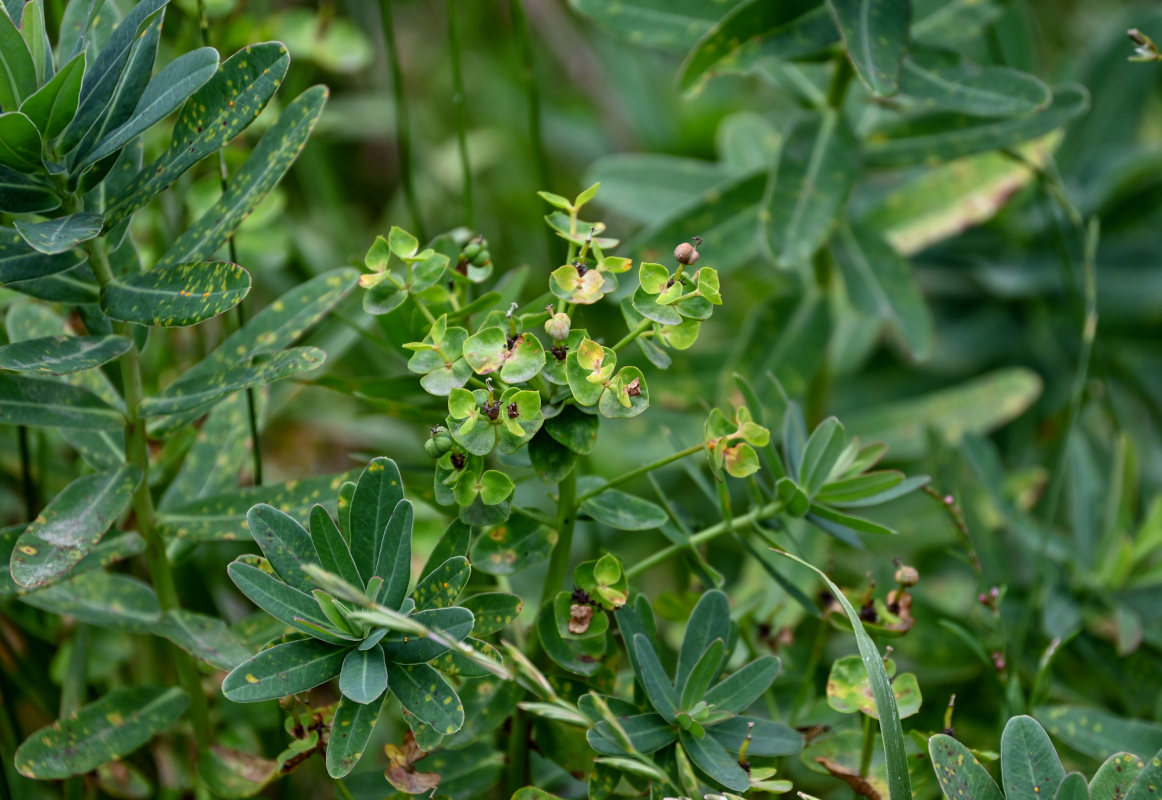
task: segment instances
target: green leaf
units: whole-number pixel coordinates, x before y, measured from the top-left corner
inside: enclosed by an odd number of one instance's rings
[[[250,540],[246,519],[247,511],[257,503],[266,503],[279,508],[299,519],[306,519],[313,504],[322,503],[332,510],[336,507],[335,497],[343,482],[354,476],[354,471],[338,474],[235,490],[208,496],[180,506],[166,509],[158,515],[158,528],[163,535],[202,541],[215,540]]]
[[[599,418],[592,414],[588,414],[571,405],[564,407],[558,415],[544,421],[544,429],[553,439],[578,455],[585,455],[591,452],[596,443],[600,422]]]
[[[679,687],[685,685],[697,662],[716,639],[729,640],[731,626],[729,600],[723,591],[711,590],[702,594],[690,615],[679,652],[674,680]]]
[[[848,443],[843,425],[834,417],[830,417],[825,420],[812,432],[803,451],[802,460],[798,470],[798,482],[810,498],[815,497],[827,481]]]
[[[52,140],[62,132],[76,113],[86,60],[84,54],[79,54],[67,63],[50,81],[24,100],[19,108],[36,126],[45,140]]]
[[[933,320],[910,266],[874,228],[862,225],[850,226],[840,225],[833,243],[833,253],[842,273],[848,296],[857,309],[882,320],[890,325],[915,360],[924,362],[931,354],[933,335]]]
[[[681,710],[688,711],[692,710],[704,697],[719,669],[723,660],[725,647],[722,639],[715,639],[694,666],[684,683],[678,681],[681,688],[681,698],[678,706]]]
[[[512,623],[519,617],[524,604],[520,596],[501,592],[489,592],[468,597],[460,602],[460,606],[472,612],[474,619],[472,634],[476,637],[483,637],[499,631]]]
[[[467,556],[472,533],[471,528],[458,520],[454,520],[449,524],[433,549],[420,573],[422,581],[436,569],[444,565],[447,560],[459,556]]]
[[[0,228],[0,282],[7,285],[17,282],[56,274],[70,270],[85,262],[85,256],[80,252],[50,256],[37,252],[29,246],[15,229]]]
[[[334,633],[332,624],[320,611],[314,597],[282,582],[266,571],[240,559],[230,563],[227,568],[228,575],[242,593],[254,603],[272,616],[289,626],[332,645],[350,646],[354,643],[349,636]]]
[[[102,227],[102,218],[100,214],[85,212],[79,212],[70,215],[41,222],[16,221],[15,226],[23,238],[36,251],[49,255],[55,255],[68,252],[81,243],[99,235]]]
[[[781,666],[780,660],[774,656],[763,656],[749,663],[710,689],[703,698],[717,710],[724,710],[736,714],[744,711],[765,693],[778,674]]]
[[[134,491],[141,480],[141,470],[124,463],[120,468],[77,478],[56,495],[18,539],[11,561],[11,574],[16,583],[25,588],[35,588],[51,584],[65,575],[91,550],[127,507]]]
[[[936,734],[929,739],[928,749],[940,788],[946,798],[972,798],[976,800],[1003,800],[1004,796],[989,774],[970,750],[954,738],[945,734]]]
[[[454,556],[420,579],[411,593],[417,611],[428,609],[443,608],[453,605],[467,583],[471,574],[471,566],[464,556]]]
[[[114,319],[148,325],[171,327],[192,325],[213,317],[236,306],[250,291],[251,278],[248,272],[238,265],[228,262],[204,262],[161,267],[108,284],[102,290],[101,307],[106,314]]]
[[[195,91],[209,80],[217,72],[219,59],[217,51],[209,47],[203,47],[178,56],[152,78],[139,99],[130,117],[121,125],[104,136],[87,155],[78,162],[77,169],[81,168],[114,153],[133,139],[159,122],[175,110]]]
[[[546,432],[541,430],[528,443],[528,453],[531,464],[541,482],[548,484],[556,484],[572,471],[578,455],[559,443]]]
[[[90,772],[97,767],[128,755],[157,735],[168,729],[183,713],[189,702],[188,697],[181,688],[134,687],[116,690],[32,734],[15,752],[15,765],[20,774],[39,780],[61,779]]]
[[[54,210],[60,206],[60,201],[49,186],[44,183],[41,178],[27,175],[0,164],[0,211],[13,214],[22,213],[42,213]]]
[[[650,700],[651,705],[667,722],[674,723],[679,705],[679,696],[661,664],[652,644],[647,637],[641,634],[634,634],[633,643],[637,657],[637,666],[636,675]]]
[[[120,22],[85,72],[79,96],[76,114],[63,133],[62,150],[67,153],[85,139],[87,148],[95,144],[88,136],[99,135],[105,126],[111,123],[109,114],[118,110],[119,102],[136,103],[137,96],[145,87],[156,55],[157,39],[162,17],[158,12],[164,8],[169,0],[143,0],[133,7]],[[147,29],[144,36],[138,36],[143,26]]]
[[[1001,740],[1001,758],[1002,782],[1007,790],[1006,794],[1013,797],[1035,797],[1039,795],[1050,796],[1064,778],[1065,773],[1055,749],[1044,730],[1032,717],[1021,715],[1010,719],[1006,725]]]
[[[197,775],[212,795],[224,798],[248,798],[257,795],[277,777],[279,767],[278,762],[220,745],[215,745],[199,755],[197,765]]]
[[[382,640],[381,646],[388,655],[391,662],[401,664],[416,664],[427,663],[449,651],[449,647],[431,638],[392,632]],[[441,631],[448,637],[456,641],[462,641],[471,633],[474,621],[471,612],[466,609],[458,607],[428,609],[413,613],[410,618],[431,629]]]
[[[854,713],[858,711],[878,720],[878,715],[867,677],[859,656],[846,656],[833,662],[827,684],[827,700],[830,707],[841,713]],[[885,666],[892,679],[892,687],[901,720],[919,712],[921,704],[921,695],[914,673],[894,675],[895,665],[889,660]]]
[[[291,516],[267,504],[257,504],[247,512],[247,527],[277,575],[290,586],[309,592],[316,588],[316,584],[306,575],[302,568],[304,564],[321,564],[310,533]]]
[[[643,373],[638,367],[630,366],[621,369],[599,397],[598,410],[603,417],[614,419],[632,418],[644,412],[649,407],[649,390]]]
[[[828,0],[828,4],[842,37],[845,48],[858,75],[873,93],[882,96],[889,96],[898,92],[901,66],[908,44],[908,34],[911,21],[911,4],[909,0]]]
[[[366,650],[354,649],[349,651],[343,662],[340,674],[339,687],[343,695],[357,703],[368,704],[380,698],[387,689],[388,677],[383,648],[377,645]]]
[[[1094,758],[1104,758],[1108,753],[1123,751],[1132,753],[1146,760],[1162,748],[1162,724],[1142,719],[1126,718],[1098,708],[1079,706],[1043,706],[1035,709],[1033,713],[1051,736],[1079,752]]]
[[[568,599],[568,593],[561,592],[556,595],[553,602],[544,604],[538,613],[535,624],[538,638],[546,654],[554,664],[571,673],[583,676],[591,676],[602,667],[602,658],[605,654],[607,637],[600,636],[589,638],[563,638],[558,625],[555,610],[556,598]]]
[[[357,588],[364,588],[365,584],[355,564],[348,546],[333,518],[324,506],[317,504],[311,507],[309,521],[311,538],[317,553],[319,564],[326,570],[335,574]]]
[[[848,431],[866,441],[884,441],[895,458],[902,459],[915,457],[925,451],[927,430],[934,429],[947,443],[956,444],[967,434],[984,434],[1002,426],[1022,414],[1041,395],[1042,381],[1037,374],[1026,368],[1012,367],[999,369],[950,387],[917,397],[879,404],[874,408],[853,411],[845,417]]]
[[[1125,796],[1125,800],[1148,800],[1157,796],[1158,786],[1162,784],[1162,750],[1147,760],[1145,767],[1135,780]]]
[[[158,506],[163,511],[183,506],[218,493],[231,491],[236,486],[239,473],[248,461],[251,445],[248,421],[248,402],[244,393],[237,393],[213,409],[200,428],[194,441],[186,453],[177,474],[166,489]]]
[[[249,658],[251,653],[242,640],[220,619],[182,609],[171,609],[164,614],[154,630],[157,634],[166,638],[192,655],[221,670],[230,670]]]
[[[278,87],[289,66],[289,52],[280,41],[246,46],[226,60],[212,78],[192,95],[183,107],[175,124],[168,150],[109,201],[105,224],[111,228],[173,183],[192,165],[223,147],[254,120]]]
[[[1089,792],[1092,800],[1124,800],[1127,793],[1127,786],[1132,786],[1145,767],[1143,758],[1129,752],[1118,752],[1108,757],[1096,772],[1089,785]]]
[[[556,539],[543,525],[521,514],[515,514],[509,522],[498,525],[478,536],[470,551],[470,560],[475,569],[491,575],[515,575],[541,563],[549,557]]]
[[[359,477],[351,506],[351,523],[350,542],[352,555],[356,565],[365,582],[371,578],[379,564],[380,552],[385,541],[385,533],[397,507],[404,497],[403,481],[396,463],[390,459],[381,457],[372,460]],[[392,595],[399,595],[392,607],[397,609],[406,592],[406,584],[401,593],[397,584]],[[402,547],[402,526],[396,531],[395,548]],[[397,525],[403,526],[404,514],[396,520]],[[410,505],[404,510],[410,521]],[[410,546],[410,524],[407,538]],[[411,575],[409,566],[404,575]]]
[[[364,752],[373,732],[381,710],[381,703],[362,704],[353,702],[345,697],[341,697],[332,720],[326,751],[327,772],[332,778],[339,779],[348,774],[356,765]]]
[[[136,532],[131,532],[114,535],[107,535],[77,564],[72,569],[72,575],[75,576],[87,571],[98,570],[140,554],[145,551],[145,542]],[[24,531],[26,525],[19,525],[0,530],[0,563],[9,563],[17,540]],[[14,596],[26,592],[12,579],[10,570],[0,570],[0,598]]]
[[[611,34],[635,44],[682,52],[686,51],[715,21],[721,13],[720,5],[702,0],[570,0],[570,5],[579,13],[595,21]]]
[[[16,25],[6,14],[0,14],[0,109],[17,109],[22,101],[36,90],[38,81],[35,64],[26,43]]]
[[[125,423],[124,416],[88,390],[52,379],[36,378],[0,373],[0,423],[72,428],[91,430],[121,430]]]
[[[339,673],[348,649],[337,647],[312,639],[302,639],[277,645],[262,651],[236,667],[227,675],[222,684],[222,692],[230,701],[244,703],[274,699],[306,691],[327,681]]]
[[[403,229],[393,225],[389,232],[387,241],[389,249],[393,254],[402,259],[410,258],[416,254],[419,249],[419,242],[417,238]]]
[[[275,352],[268,358],[256,359],[250,364],[243,364],[201,381],[191,379],[192,370],[186,372],[160,393],[143,401],[139,411],[146,416],[156,416],[198,410],[240,389],[267,384],[318,368],[325,358],[325,353],[317,347],[299,347]]]
[[[780,267],[801,266],[809,261],[816,250],[825,243],[841,214],[860,171],[859,143],[838,112],[830,110],[799,120],[787,135],[770,178],[763,204],[762,223],[766,245],[772,257]]]
[[[668,517],[664,509],[652,502],[615,489],[608,489],[582,502],[581,510],[600,523],[619,530],[648,530],[660,527],[666,523]],[[582,493],[600,484],[598,479],[589,477],[581,482]]]
[[[833,596],[842,606],[852,626],[864,667],[867,672],[880,721],[881,734],[884,746],[890,796],[891,800],[911,800],[912,794],[907,755],[905,751],[903,734],[890,682],[884,667],[882,657],[876,646],[864,629],[858,613],[852,606],[840,589],[820,570],[792,554],[777,550],[778,554],[809,568],[819,576]]]
[[[127,351],[132,345],[132,341],[124,337],[114,335],[100,336],[74,336],[58,335],[24,340],[0,347],[0,367],[14,371],[53,375],[63,375],[92,369],[113,360]]]
[[[264,134],[241,168],[231,176],[225,192],[212,207],[174,242],[158,262],[157,268],[197,261],[212,257],[229,239],[238,227],[283,177],[305,145],[322,111],[328,95],[327,87],[315,86],[302,93],[283,110],[278,119]]]
[[[989,117],[1032,113],[1048,106],[1053,97],[1048,86],[1032,75],[1007,67],[993,66],[979,67],[963,64],[950,66],[913,58],[905,62],[900,83],[901,92],[919,100],[923,106]]]
[[[20,596],[22,601],[37,608],[101,627],[140,633],[149,633],[160,618],[160,608],[156,594],[148,585],[132,577],[100,571],[91,571],[78,574],[44,588]]]
[[[1075,772],[1067,775],[1058,787],[1053,800],[1090,800],[1090,793],[1086,782],[1084,776],[1079,773]]]
[[[750,784],[749,778],[735,758],[731,757],[717,740],[710,736],[697,737],[684,730],[679,730],[679,739],[683,749],[695,766],[716,782],[734,791],[743,792],[749,788]]]
[[[750,0],[736,6],[707,30],[690,51],[681,69],[680,84],[683,91],[695,89],[711,69],[745,68],[772,56],[781,60],[790,60],[812,55],[828,47],[840,37],[825,7],[814,0],[784,0],[778,3],[771,3],[764,0]]]
[[[669,723],[657,714],[651,713],[629,716],[619,716],[618,721],[634,748],[640,753],[646,754],[654,752],[674,742],[677,738],[675,726]],[[588,731],[587,740],[591,747],[597,752],[604,755],[619,755],[625,753],[610,725],[607,721],[601,720]]]
[[[390,662],[387,664],[389,689],[400,702],[401,706],[440,733],[447,735],[454,733],[464,725],[464,708],[454,690],[436,670],[426,664],[400,665]]]
[[[52,78],[55,66],[51,44],[46,27],[44,3],[39,0],[29,0],[25,3],[24,12],[20,24],[21,34],[26,43],[34,65],[36,85],[40,85]]]
[[[496,470],[487,470],[480,477],[476,486],[481,500],[486,506],[494,506],[503,502],[511,496],[515,488],[514,484],[507,474]]]
[[[785,756],[800,752],[804,746],[804,739],[800,733],[789,726],[768,720],[748,717],[736,716],[707,729],[707,733],[718,741],[728,751],[734,753],[739,752],[745,740],[750,740],[747,750],[748,755],[771,756]]]
[[[866,164],[875,167],[897,167],[921,163],[931,166],[943,161],[989,150],[1008,147],[1037,138],[1065,125],[1086,111],[1089,105],[1089,95],[1083,86],[1066,85],[1054,88],[1052,104],[1046,109],[1020,116],[1001,118],[985,118],[952,113],[938,113],[905,120],[887,127],[872,137],[865,148]]]
[[[30,118],[18,111],[0,113],[0,165],[4,165],[20,172],[35,173],[42,169],[41,156],[43,145],[40,133]]]

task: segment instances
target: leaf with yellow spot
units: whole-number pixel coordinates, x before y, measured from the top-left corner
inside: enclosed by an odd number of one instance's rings
[[[268,700],[306,691],[329,680],[339,673],[343,660],[350,648],[336,647],[314,639],[301,639],[277,645],[262,651],[238,666],[227,675],[222,684],[223,694],[230,700],[241,703]]]
[[[354,702],[345,697],[341,697],[332,720],[326,755],[327,772],[332,778],[339,779],[348,774],[357,764],[367,746],[379,715],[382,702],[375,702],[364,704]]]
[[[192,325],[213,317],[236,306],[249,292],[251,281],[249,273],[239,265],[228,262],[197,262],[162,266],[141,274],[114,281],[102,288],[101,309],[113,319],[147,325],[171,327]]]
[[[157,597],[152,588],[143,582],[127,575],[95,571],[88,571],[20,596],[21,601],[37,608],[57,614],[70,616],[79,621],[106,628],[149,634],[160,619],[160,608]]]
[[[411,595],[416,604],[416,610],[444,608],[452,605],[467,583],[472,571],[467,558],[458,556],[448,559],[442,564],[418,582]]]
[[[971,798],[975,800],[1003,800],[1004,797],[994,781],[968,748],[955,739],[945,734],[938,734],[929,739],[929,752],[940,788],[946,798]]]
[[[119,468],[78,478],[63,489],[28,527],[17,542],[10,568],[13,579],[22,587],[33,588],[50,585],[65,575],[92,550],[125,509],[142,476],[140,469],[124,463]]]
[[[225,193],[203,216],[180,236],[158,262],[159,267],[200,260],[210,257],[224,245],[243,221],[271,191],[297,158],[321,114],[328,95],[328,89],[322,85],[309,88],[284,109],[277,122],[267,130],[242,167],[230,178]]]
[[[472,632],[475,637],[488,636],[515,622],[523,608],[523,602],[518,595],[499,592],[490,592],[472,596],[463,600],[459,605],[472,611],[475,621]]]
[[[190,699],[181,688],[135,687],[117,690],[32,734],[16,751],[15,762],[18,771],[27,777],[42,780],[61,779],[86,773],[101,765],[126,756],[172,725],[183,713]]]
[[[435,669],[426,664],[403,665],[388,661],[389,689],[397,698],[403,707],[439,732],[446,734],[454,733],[463,726],[465,717],[463,707],[455,691]]]

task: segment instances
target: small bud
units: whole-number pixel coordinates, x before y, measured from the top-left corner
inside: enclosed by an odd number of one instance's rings
[[[507,414],[509,418],[514,419],[518,418],[519,414],[519,409],[516,402],[511,402],[506,408]]]
[[[680,263],[686,265],[694,265],[698,260],[700,255],[693,245],[683,242],[675,248],[674,255],[675,259]]]
[[[554,341],[562,341],[568,337],[571,327],[571,320],[567,313],[560,312],[553,314],[545,324],[545,330],[551,336]]]
[[[919,576],[918,572],[914,567],[906,565],[901,565],[896,571],[894,576],[895,580],[900,586],[907,587],[912,587],[918,584]]]

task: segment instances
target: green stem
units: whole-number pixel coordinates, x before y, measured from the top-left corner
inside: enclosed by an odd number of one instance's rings
[[[626,571],[627,578],[633,578],[643,573],[692,546],[699,546],[730,532],[731,530],[775,515],[782,511],[784,504],[780,501],[774,501],[731,520],[722,522],[694,534],[684,543],[671,545],[656,552],[629,567]]]
[[[613,487],[621,484],[705,449],[705,443],[700,442],[675,453],[625,473],[608,481],[602,485],[581,495],[576,501],[577,505]]]
[[[869,772],[872,757],[874,752],[875,736],[873,722],[872,718],[865,714],[863,717],[863,739],[860,759],[859,776],[862,778],[866,778]],[[861,795],[857,792],[855,796],[857,798]]]
[[[393,0],[381,0],[380,6],[386,53],[391,71],[392,86],[396,115],[396,130],[399,154],[401,181],[416,235],[421,242],[426,240],[415,189],[411,160],[411,145],[408,106],[404,89],[403,74],[398,51],[395,40],[391,5]]]
[[[533,51],[528,22],[521,0],[509,0],[509,6],[520,52],[521,62],[520,76],[525,89],[528,115],[528,132],[534,156],[537,179],[540,188],[548,189],[552,186],[549,162],[541,128],[540,96],[536,80]],[[552,231],[545,226],[544,232],[550,259],[558,241]]]
[[[827,98],[827,106],[838,111],[841,108],[849,85],[854,76],[854,72],[850,62],[845,53],[840,53],[836,59],[836,65],[829,88]]]
[[[572,471],[558,483],[558,513],[556,523],[558,538],[552,553],[548,570],[543,588],[540,607],[553,598],[565,581],[570,559],[576,516],[576,472]]]
[[[472,189],[472,174],[466,135],[467,125],[466,98],[460,61],[460,44],[457,23],[457,10],[458,0],[447,0],[448,29],[451,65],[453,81],[453,101],[456,111],[457,136],[462,176],[463,210],[464,224],[470,229],[474,227]]]
[[[619,341],[610,348],[615,352],[619,352],[646,331],[654,322],[648,319],[644,319],[636,326],[631,330]]]
[[[146,543],[145,554],[152,582],[163,613],[180,607],[172,570],[166,554],[164,541],[156,527],[155,514],[149,483],[149,456],[145,420],[137,413],[143,397],[141,370],[137,348],[135,343],[118,359],[126,408],[126,460],[141,471],[142,478],[134,493],[132,501],[137,520],[137,530]],[[199,750],[207,751],[213,744],[206,701],[195,665],[191,657],[175,645],[174,658],[181,683],[190,699],[190,717]],[[103,239],[95,239],[85,244],[91,267],[102,288],[112,282],[113,278]],[[116,321],[114,325],[114,333],[135,341],[130,323]]]
[[[528,785],[529,775],[528,748],[529,718],[527,712],[518,708],[513,715],[509,734],[506,761],[506,789],[505,796],[512,796],[519,789]]]
[[[434,324],[436,320],[429,309],[426,306],[423,301],[419,299],[416,295],[409,292],[409,297],[419,309],[430,325]]]
[[[336,794],[345,800],[354,800],[353,795],[340,778],[333,781],[336,788]]]

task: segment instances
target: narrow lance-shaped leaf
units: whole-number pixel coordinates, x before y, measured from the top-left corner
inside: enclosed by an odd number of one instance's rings
[[[218,669],[229,670],[251,657],[251,653],[240,638],[220,619],[182,609],[172,609],[164,614],[156,629],[157,634],[163,636],[191,654]]]
[[[222,683],[223,695],[235,702],[259,702],[306,691],[327,681],[338,674],[348,649],[337,647],[312,639],[304,639],[278,645],[262,651],[230,672]]]
[[[141,633],[151,633],[160,618],[160,605],[152,587],[137,579],[124,574],[90,571],[74,575],[44,588],[37,589],[21,596],[21,602],[60,615],[67,615],[79,621],[106,628]]]
[[[19,585],[29,588],[47,585],[63,576],[90,551],[126,508],[133,493],[141,479],[141,471],[125,463],[118,469],[78,478],[63,489],[34,520],[17,542],[10,566],[13,578]]]
[[[17,750],[15,757],[16,769],[24,776],[39,780],[61,779],[90,772],[97,767],[128,755],[158,734],[166,730],[181,716],[189,702],[188,696],[179,688],[134,687],[116,690],[70,715],[32,734]]]
[[[1051,103],[1052,94],[1048,86],[1034,76],[1004,66],[974,67],[966,65],[947,66],[916,57],[905,62],[900,83],[901,91],[929,107],[985,116],[1005,116],[1035,112]]]
[[[388,687],[403,707],[440,733],[450,736],[464,725],[464,708],[454,690],[436,670],[426,664],[404,665],[388,663]]]
[[[69,215],[41,222],[16,221],[14,225],[25,241],[36,251],[49,255],[55,255],[67,252],[83,242],[94,238],[101,232],[102,218],[100,214],[88,212],[78,212]]]
[[[829,110],[799,121],[793,128],[783,145],[768,185],[761,225],[769,252],[780,267],[803,266],[827,239],[843,209],[859,172],[860,155],[858,143],[842,117],[835,111]]]
[[[332,719],[326,754],[327,773],[333,778],[338,779],[344,777],[355,767],[362,755],[372,734],[381,709],[381,703],[359,704],[342,696]]]
[[[15,214],[26,213],[41,213],[53,210],[60,206],[60,201],[50,187],[43,182],[40,176],[27,175],[0,163],[0,212]]]
[[[25,115],[18,111],[0,113],[0,165],[5,165],[19,172],[32,173],[41,169],[41,155],[43,144],[40,133],[33,122]]]
[[[315,86],[302,93],[281,113],[278,120],[263,136],[243,166],[231,176],[224,194],[198,221],[179,237],[157,263],[162,266],[200,260],[212,256],[233,234],[236,229],[278,182],[298,157],[322,111],[329,92],[324,86]]]
[[[397,466],[393,460],[381,457],[372,460],[360,475],[351,504],[351,551],[357,567],[366,582],[376,571],[385,530],[404,494],[403,482]]]
[[[399,608],[406,596],[411,570],[411,546],[414,509],[409,501],[402,500],[396,506],[384,529],[378,534],[379,548],[374,566],[368,575],[368,581],[375,577],[381,578],[383,582],[375,600],[381,604],[393,609]],[[359,498],[357,487],[356,502]]]
[[[749,788],[750,784],[748,775],[738,763],[737,759],[731,756],[716,739],[711,736],[697,737],[682,729],[679,736],[682,747],[695,765],[714,780],[733,791],[742,792]]]
[[[94,149],[87,154],[77,167],[82,167],[95,162],[113,153],[176,110],[189,96],[212,77],[218,68],[218,52],[212,48],[204,47],[182,55],[172,61],[152,78],[137,103],[131,117],[117,128],[107,133]]]
[[[0,14],[0,108],[7,110],[17,109],[23,100],[34,92],[37,86],[36,68],[31,54],[16,24],[5,14]]]
[[[357,588],[364,588],[364,583],[351,555],[349,548],[336,523],[324,506],[316,504],[310,510],[309,525],[312,540],[319,558],[320,565],[326,570],[335,574]]]
[[[239,366],[212,377],[203,383],[197,384],[187,379],[184,375],[159,394],[142,402],[140,409],[142,414],[148,416],[175,414],[200,408],[222,397],[242,388],[269,383],[315,369],[323,363],[326,355],[321,349],[310,347],[300,347],[277,352],[268,358]]]
[[[228,398],[213,409],[199,430],[176,475],[170,483],[158,504],[160,510],[171,510],[219,493],[231,491],[237,484],[237,477],[249,457],[251,445],[246,394],[240,392]],[[263,399],[262,393],[256,393],[256,402]],[[261,421],[262,407],[256,409]]]
[[[827,0],[842,37],[845,48],[860,79],[877,95],[890,96],[898,91],[901,66],[908,44],[908,33],[911,22],[911,0]]]
[[[124,427],[124,416],[88,390],[52,379],[36,378],[0,373],[0,423],[99,430],[116,430]]]
[[[636,634],[633,638],[633,645],[636,651],[638,665],[637,676],[656,711],[672,724],[675,720],[680,698],[664,670],[650,641],[643,634]]]
[[[21,33],[26,43],[33,62],[37,85],[42,85],[53,77],[55,66],[52,47],[46,26],[44,3],[40,0],[29,0],[25,3],[23,16],[20,25]]]
[[[695,665],[715,639],[720,639],[726,642],[730,639],[731,626],[729,600],[724,592],[717,590],[711,590],[703,594],[690,615],[679,652],[676,670],[676,685],[681,686],[685,685]]]
[[[175,125],[168,151],[138,175],[126,188],[110,201],[106,224],[111,227],[138,209],[171,184],[191,166],[227,144],[256,118],[278,87],[289,65],[289,52],[281,42],[269,42],[245,47],[226,60],[212,78],[189,98],[184,106]]]
[[[101,310],[114,319],[142,324],[170,327],[191,325],[213,317],[236,306],[249,292],[251,281],[249,273],[238,265],[228,262],[182,264],[158,268],[111,283],[102,289]]]
[[[331,622],[320,612],[317,604],[312,596],[287,585],[265,571],[240,560],[236,560],[227,566],[228,574],[237,587],[254,603],[275,618],[296,629],[334,645],[347,645],[350,638],[330,632]]]
[[[23,340],[0,347],[0,367],[14,371],[53,375],[62,375],[92,369],[116,358],[132,347],[132,340],[116,335],[100,336],[66,336],[62,335]]]
[[[868,676],[879,717],[888,775],[889,792],[891,800],[911,800],[912,796],[908,760],[904,745],[904,738],[892,688],[884,666],[882,656],[864,629],[858,613],[839,588],[821,571],[807,562],[787,552],[776,550],[775,552],[804,566],[816,573],[843,608],[851,624],[860,654]]]
[[[153,57],[156,53],[156,36],[160,26],[160,19],[150,19],[168,4],[169,0],[143,0],[130,10],[117,26],[93,62],[86,70],[80,91],[76,114],[63,133],[62,146],[64,151],[71,150],[104,119],[108,119],[107,114],[111,102],[116,104],[120,92],[126,89],[122,79],[130,78],[126,65],[135,49],[139,55],[146,51],[153,51],[148,58],[148,70],[152,69]],[[136,69],[135,83],[140,82],[142,69],[140,64]],[[146,37],[139,37],[138,32],[145,25],[149,26]],[[143,77],[148,78],[148,71]]]
[[[258,504],[251,508],[247,514],[248,527],[252,536],[275,571],[288,584],[308,593],[317,587],[303,571],[303,564],[319,564],[319,558],[310,534],[291,516],[267,504]]]
[[[46,140],[52,140],[62,132],[76,112],[86,61],[85,54],[79,54],[71,60],[47,83],[26,99],[18,109],[32,120]]]

